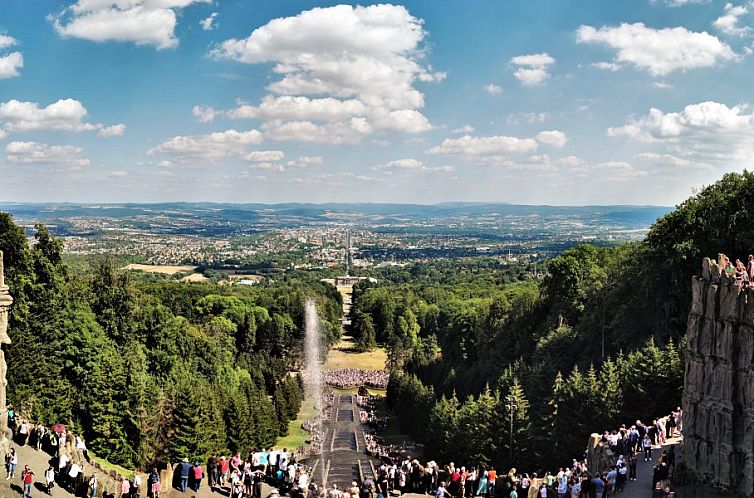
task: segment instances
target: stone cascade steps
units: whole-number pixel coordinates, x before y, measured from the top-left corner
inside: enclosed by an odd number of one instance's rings
[[[332,486],[332,484],[337,484],[339,489],[344,489],[350,487],[352,482],[360,482],[360,469],[358,464],[344,463],[336,463],[330,462],[329,473],[328,471],[327,482],[328,486]]]
[[[338,410],[337,415],[337,422],[353,422],[354,420],[354,414],[353,410]]]
[[[335,435],[332,442],[331,451],[342,450],[350,450],[357,451],[356,436],[355,432],[349,431],[351,432],[340,432]]]

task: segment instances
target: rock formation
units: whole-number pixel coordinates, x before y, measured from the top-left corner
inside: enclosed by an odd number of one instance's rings
[[[677,476],[688,482],[701,482],[726,490],[733,490],[750,497],[754,496],[754,289],[741,290],[724,270],[725,257],[720,255],[718,263],[705,258],[701,277],[695,277],[692,282],[692,304],[687,323],[683,404],[684,414],[683,431],[684,439]]]
[[[608,444],[602,442],[602,436],[593,432],[590,436],[587,447],[587,463],[589,471],[593,473],[600,472],[606,472],[615,466],[616,462],[616,457],[610,449]]]
[[[10,344],[11,340],[7,332],[9,317],[9,311],[12,304],[13,300],[9,293],[9,289],[4,280],[4,275],[3,252],[0,250],[0,452],[4,455],[7,451],[11,435],[12,435],[8,427],[6,391],[7,381],[6,376],[7,370],[7,366],[2,349],[2,344]]]

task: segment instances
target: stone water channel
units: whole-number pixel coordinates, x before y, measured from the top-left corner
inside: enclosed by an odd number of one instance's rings
[[[356,402],[356,395],[335,395],[335,404],[331,407],[329,419],[324,422],[322,428],[325,434],[322,454],[310,458],[308,464],[314,467],[313,474],[316,480],[321,475],[327,487],[337,483],[339,489],[349,487],[354,480],[358,485],[368,476],[376,478],[375,467],[379,465],[379,460],[367,454],[363,428],[359,418],[359,408]]]
[[[355,395],[347,394],[335,395],[334,403],[328,410],[329,417],[321,422],[320,432],[325,434],[321,454],[312,456],[303,461],[312,468],[312,480],[329,488],[335,483],[339,489],[350,487],[353,481],[359,485],[369,476],[376,480],[376,467],[380,461],[366,453],[366,443]],[[318,357],[320,334],[320,325],[313,302],[309,301],[306,307],[306,317],[305,376],[307,387],[307,396],[314,396],[317,401],[317,406],[322,406],[323,398],[322,366]],[[350,307],[350,294],[344,296],[344,307],[343,333],[349,321]]]

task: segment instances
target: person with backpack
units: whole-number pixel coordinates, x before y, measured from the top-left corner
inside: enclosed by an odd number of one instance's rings
[[[149,476],[148,481],[148,490],[151,494],[150,493],[151,498],[159,498],[160,486],[160,481],[159,474],[157,468],[153,468]]]

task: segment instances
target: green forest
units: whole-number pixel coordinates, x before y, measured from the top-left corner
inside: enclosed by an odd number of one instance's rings
[[[683,376],[683,344],[691,291],[691,277],[700,270],[702,258],[722,252],[741,259],[753,251],[754,227],[749,222],[754,206],[754,174],[729,174],[696,194],[654,224],[643,242],[610,247],[577,246],[546,262],[547,272],[542,282],[534,282],[527,273],[503,272],[495,284],[461,268],[449,276],[444,262],[434,283],[423,277],[428,271],[417,271],[419,280],[393,278],[376,283],[362,282],[354,292],[353,333],[360,346],[366,349],[379,342],[388,345],[392,376],[387,399],[401,419],[403,429],[425,444],[429,458],[487,462],[506,468],[512,465],[531,470],[552,468],[584,453],[588,433],[665,415],[680,404]],[[509,461],[510,411],[514,414],[513,461]]]
[[[48,425],[61,421],[86,438],[89,450],[113,463],[138,468],[174,462],[181,458],[202,459],[213,452],[248,452],[255,447],[271,447],[287,430],[288,421],[296,418],[302,399],[301,377],[292,373],[300,369],[305,299],[313,298],[317,303],[329,344],[339,339],[342,299],[333,287],[318,283],[299,284],[291,282],[253,288],[131,279],[129,273],[119,271],[110,258],[97,259],[85,273],[79,273],[62,261],[63,244],[43,226],[35,226],[34,243],[28,243],[25,229],[15,224],[9,214],[0,212],[0,250],[4,251],[6,281],[15,300],[10,315],[9,334],[14,342],[6,347],[8,370],[8,399],[21,414]]]
[[[426,446],[426,458],[487,463],[530,470],[551,468],[583,453],[588,433],[667,414],[681,402],[684,336],[692,275],[699,271],[702,258],[722,252],[741,259],[753,251],[754,231],[748,216],[754,209],[754,174],[730,174],[697,193],[654,224],[643,242],[607,247],[581,245],[550,260],[512,267],[490,258],[427,262],[383,270],[377,283],[365,281],[357,285],[353,293],[352,331],[360,349],[386,344],[392,375],[387,398],[404,430]],[[35,228],[33,243],[8,214],[0,213],[0,249],[5,252],[6,274],[14,299],[9,330],[13,343],[7,347],[9,402],[35,422],[68,424],[86,437],[90,450],[114,463],[137,467],[184,458],[201,458],[210,453],[272,446],[298,412],[302,397],[300,370],[304,301],[309,298],[316,300],[329,346],[339,339],[342,299],[335,289],[319,282],[320,275],[291,273],[253,288],[202,283],[187,285],[168,279],[143,278],[121,271],[111,258],[99,258],[74,267],[64,262],[62,242],[40,225]]]

